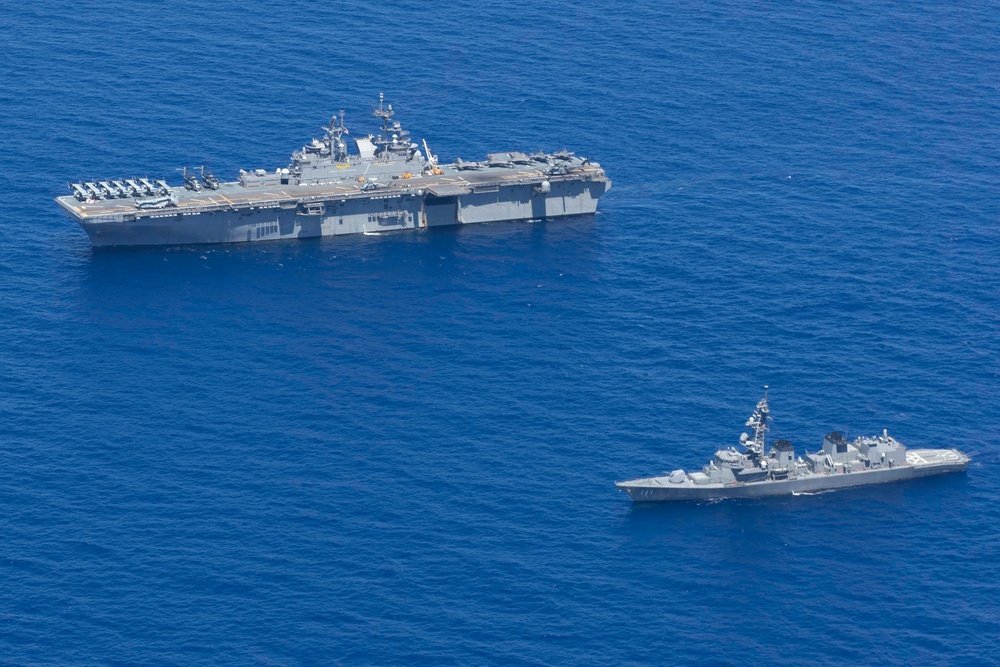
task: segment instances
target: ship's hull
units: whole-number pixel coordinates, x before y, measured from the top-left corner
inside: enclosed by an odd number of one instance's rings
[[[671,484],[666,477],[615,483],[619,489],[626,492],[634,502],[702,501],[735,498],[758,498],[820,492],[897,482],[935,475],[960,472],[967,470],[969,459],[960,454],[958,459],[951,462],[931,463],[923,465],[909,465],[846,473],[812,474],[786,480],[728,484]]]
[[[474,223],[554,218],[595,213],[599,198],[611,186],[607,180],[566,180],[552,182],[548,192],[541,193],[535,183],[523,183],[471,190],[450,196],[439,196],[417,191],[376,191],[367,196],[311,198],[308,207],[296,203],[224,208],[206,211],[166,208],[137,215],[77,219],[95,247],[238,243],[392,231]]]

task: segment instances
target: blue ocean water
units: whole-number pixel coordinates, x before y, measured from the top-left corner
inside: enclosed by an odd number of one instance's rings
[[[1000,299],[1000,6],[993,2],[817,3],[756,7],[738,3],[400,3],[390,8],[332,3],[0,3],[0,661],[4,664],[692,664],[1000,664],[1000,445],[998,407]],[[239,167],[278,167],[340,107],[355,133],[374,128],[368,109],[383,90],[403,121],[447,160],[501,150],[570,148],[601,162],[615,183],[595,217],[289,243],[99,252],[51,200],[80,176],[171,175],[177,166],[206,163],[230,179]],[[967,474],[819,496],[682,506],[632,507],[612,481],[704,463],[716,447],[734,444],[765,383],[770,385],[775,434],[812,449],[833,428],[857,435],[886,429],[911,446],[957,446],[976,457]]]

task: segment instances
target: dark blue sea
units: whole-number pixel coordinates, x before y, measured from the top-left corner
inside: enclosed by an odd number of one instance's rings
[[[20,2],[0,0],[0,663],[12,665],[986,665],[1000,662],[1000,6],[996,2],[780,3],[452,3]],[[354,135],[375,130],[371,108],[382,90],[408,128],[448,161],[501,150],[572,149],[601,163],[615,183],[594,217],[295,242],[94,252],[81,229],[53,203],[71,179],[149,174],[179,183],[177,167],[206,164],[229,180],[242,168],[278,168],[341,107]],[[705,464],[716,448],[733,445],[767,383],[776,436],[815,450],[826,432],[891,433],[911,447],[958,447],[975,458],[967,473],[884,487],[762,501],[633,507],[613,481]]]

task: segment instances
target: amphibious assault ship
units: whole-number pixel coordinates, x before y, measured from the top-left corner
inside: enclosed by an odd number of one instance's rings
[[[295,151],[287,168],[241,170],[238,181],[222,182],[205,168],[182,171],[184,186],[170,186],[164,179],[132,178],[82,181],[68,185],[73,194],[55,200],[84,228],[94,246],[173,245],[244,242],[388,231],[498,221],[540,219],[595,213],[598,200],[612,185],[599,164],[564,150],[552,153],[507,152],[488,154],[485,161],[438,164],[425,139],[420,146],[394,117],[395,111],[381,96],[373,115],[381,120],[381,132],[355,138],[355,152],[349,152],[343,111],[333,117],[323,136]]]
[[[717,451],[713,460],[700,471],[688,473],[683,470],[674,470],[669,475],[616,482],[616,486],[637,502],[649,502],[751,498],[816,492],[899,481],[945,473],[964,471],[969,466],[970,458],[956,449],[908,449],[884,430],[880,436],[861,437],[849,442],[841,433],[833,432],[826,436],[819,451],[796,458],[792,445],[786,440],[776,440],[769,451],[765,453],[765,434],[769,429],[769,410],[766,393],[746,423],[753,435],[744,432],[740,439],[743,451],[732,447]]]

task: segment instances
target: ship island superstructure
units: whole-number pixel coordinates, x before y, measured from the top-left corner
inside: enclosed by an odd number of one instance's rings
[[[377,232],[496,221],[544,219],[595,213],[599,199],[612,184],[599,164],[564,150],[552,153],[505,152],[489,154],[485,161],[440,164],[425,140],[418,144],[394,117],[396,113],[381,95],[373,114],[381,121],[380,133],[353,138],[355,151],[350,153],[343,111],[333,117],[322,139],[315,139],[292,154],[287,168],[241,170],[237,181],[223,183],[207,168],[183,169],[184,186],[169,186],[164,179],[136,178],[80,181],[69,185],[72,194],[56,200],[84,229],[95,246],[172,245],[245,242]]]
[[[667,475],[616,482],[616,486],[635,502],[651,502],[761,497],[816,492],[899,481],[944,473],[965,471],[971,459],[956,449],[908,449],[885,430],[879,435],[849,440],[837,431],[825,436],[821,450],[797,457],[789,440],[779,439],[766,452],[765,435],[769,429],[770,413],[765,386],[765,394],[746,423],[751,433],[744,432],[739,439],[743,450],[732,447],[718,450],[711,461],[699,471],[675,470]]]

